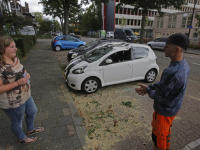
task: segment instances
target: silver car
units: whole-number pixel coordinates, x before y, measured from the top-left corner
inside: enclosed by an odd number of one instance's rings
[[[166,44],[166,39],[168,38],[162,37],[160,38],[158,38],[153,41],[148,42],[147,45],[151,47],[151,49],[159,49],[163,50],[163,48],[164,48]]]

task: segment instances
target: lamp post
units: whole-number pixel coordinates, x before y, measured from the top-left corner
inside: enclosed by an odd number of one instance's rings
[[[194,0],[194,4],[193,11],[190,24],[189,32],[188,35],[188,39],[190,37],[190,33],[193,20],[194,12],[197,0]]]

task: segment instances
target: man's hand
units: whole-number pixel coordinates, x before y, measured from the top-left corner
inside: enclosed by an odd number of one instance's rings
[[[143,95],[147,94],[147,86],[143,84],[137,84],[141,87],[140,88],[136,88],[135,90],[138,94],[143,96]]]

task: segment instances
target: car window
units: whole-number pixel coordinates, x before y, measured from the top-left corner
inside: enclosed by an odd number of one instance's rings
[[[158,38],[153,41],[155,42],[160,42],[161,40],[162,39]]]
[[[124,30],[127,36],[128,35],[134,35],[133,31],[132,33],[131,30]]]
[[[125,50],[123,51],[117,52],[109,56],[107,59],[111,59],[113,62],[111,63],[115,63],[127,61],[131,60],[131,50]]]
[[[107,54],[108,53],[113,50],[113,46],[107,45],[108,46],[104,46],[96,48],[88,52],[84,55],[84,58],[89,61],[95,61],[99,59],[103,56]]]
[[[98,46],[101,46],[109,43],[111,42],[102,42],[101,44],[100,42]]]
[[[99,42],[98,38],[97,40],[95,40],[86,44],[84,47],[86,50],[97,44]]]
[[[59,37],[61,38],[57,38],[60,40],[65,40],[65,37]]]
[[[72,37],[67,36],[66,38],[65,36],[65,40],[70,41],[74,41],[75,39],[76,38]]]
[[[133,54],[132,52],[133,59],[139,59],[144,58],[148,56],[149,50],[148,48],[140,47],[137,47],[133,48],[133,52],[132,50]]]

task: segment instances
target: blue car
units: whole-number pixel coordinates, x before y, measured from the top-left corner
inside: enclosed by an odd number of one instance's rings
[[[78,39],[72,36],[68,35],[61,35],[63,36],[58,36],[53,39],[51,43],[53,49],[56,49],[54,50],[59,51],[63,49],[72,49],[80,47],[85,45],[86,44],[85,42]]]

